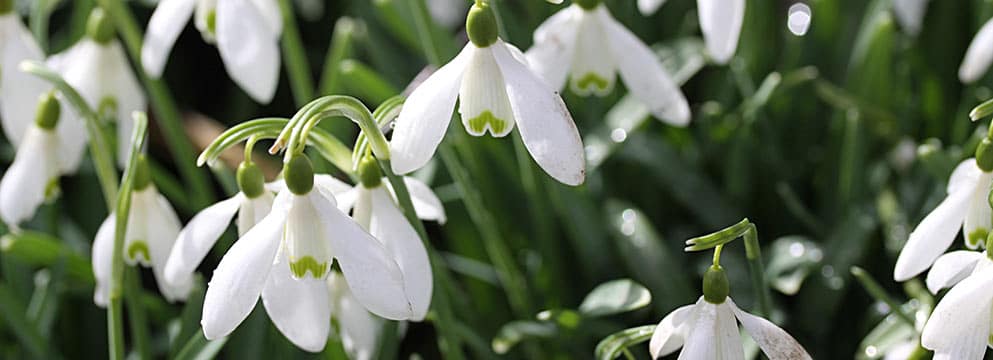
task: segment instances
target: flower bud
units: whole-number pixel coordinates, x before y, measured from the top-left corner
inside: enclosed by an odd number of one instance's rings
[[[150,168],[148,164],[146,156],[143,154],[138,154],[135,170],[135,175],[133,186],[133,190],[140,191],[145,189],[152,184],[152,177]]]
[[[364,187],[369,189],[378,187],[381,183],[382,174],[377,161],[373,156],[366,156],[361,161],[358,168],[358,173],[361,182]]]
[[[483,3],[473,5],[468,14],[466,22],[466,30],[469,38],[473,44],[480,48],[485,48],[495,43],[498,38],[498,25],[494,11],[489,5]]]
[[[993,171],[993,140],[989,137],[984,137],[977,147],[975,154],[977,165],[982,171],[987,172]]]
[[[114,27],[106,13],[103,9],[98,7],[99,8],[94,8],[89,17],[87,25],[87,34],[91,39],[100,44],[106,44],[114,38],[115,34]]]
[[[720,304],[724,302],[729,293],[729,282],[724,270],[721,266],[715,264],[710,267],[705,274],[703,280],[703,291],[705,300],[713,304]]]
[[[300,195],[306,195],[313,189],[314,183],[314,173],[311,161],[305,155],[297,155],[284,165],[283,173],[285,182],[287,187],[293,194]]]
[[[596,8],[602,2],[599,0],[573,0],[574,4],[575,4],[586,10],[592,10]]]
[[[236,176],[238,186],[242,193],[251,200],[260,196],[265,192],[264,177],[260,168],[255,163],[244,161],[239,166]]]
[[[45,130],[52,130],[57,126],[60,116],[61,110],[60,105],[53,92],[48,92],[40,96],[36,112],[36,117],[35,122],[38,127]]]

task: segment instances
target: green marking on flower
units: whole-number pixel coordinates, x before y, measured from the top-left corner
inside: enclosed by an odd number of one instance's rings
[[[968,234],[967,240],[967,246],[974,249],[977,248],[981,245],[985,244],[986,239],[989,234],[989,229],[979,228]]]
[[[585,90],[596,89],[596,92],[605,92],[610,88],[610,84],[609,80],[605,79],[597,74],[592,72],[586,74],[579,78],[574,78],[573,80],[575,85],[578,89]]]
[[[215,9],[211,9],[206,15],[206,19],[207,31],[212,34],[216,34],[216,11]]]
[[[45,200],[53,200],[60,196],[61,192],[60,183],[59,185],[58,177],[55,177],[50,180],[46,186],[45,191]]]
[[[116,117],[118,107],[117,102],[115,98],[110,96],[106,96],[100,100],[96,110],[99,116],[106,118],[110,118],[112,119]]]
[[[142,241],[133,241],[129,246],[126,252],[129,259],[133,260],[137,260],[138,258],[136,255],[140,254],[146,262],[150,261],[150,254],[148,246],[146,242]]]
[[[483,134],[487,127],[487,123],[492,135],[493,134],[503,134],[508,127],[507,121],[496,117],[493,113],[487,110],[476,117],[468,120],[467,125],[473,134]]]
[[[312,274],[314,278],[319,279],[323,278],[328,269],[327,262],[318,262],[313,256],[305,256],[296,261],[291,260],[289,266],[295,278],[304,278],[309,271]]]

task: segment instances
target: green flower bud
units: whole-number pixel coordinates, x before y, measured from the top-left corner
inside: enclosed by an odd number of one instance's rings
[[[498,38],[498,25],[494,11],[489,5],[482,3],[473,5],[468,14],[466,22],[466,30],[469,38],[473,44],[480,48],[485,48],[495,43]]]
[[[381,183],[382,174],[377,160],[371,156],[367,156],[361,160],[358,169],[358,175],[363,186],[367,188],[373,188],[378,187]]]
[[[36,117],[35,122],[40,129],[51,130],[57,126],[59,119],[61,110],[59,102],[56,98],[54,92],[49,92],[40,96],[36,112]]]
[[[133,187],[133,190],[140,191],[145,189],[152,184],[152,177],[150,168],[148,164],[146,156],[143,154],[137,154],[138,158],[136,164]]]
[[[311,161],[305,155],[297,155],[284,165],[283,173],[285,182],[288,188],[293,194],[300,195],[306,195],[313,189],[314,183],[314,173]]]
[[[87,35],[93,40],[100,44],[106,44],[114,38],[115,34],[114,27],[106,13],[102,8],[94,8],[89,17],[87,25]]]
[[[574,0],[573,3],[577,5],[586,10],[592,10],[596,8],[601,2],[601,0]]]
[[[264,176],[260,168],[254,163],[243,161],[239,166],[236,177],[238,186],[242,193],[250,199],[256,198],[262,195],[265,191],[264,180]]]
[[[985,172],[989,172],[993,171],[993,140],[989,137],[984,137],[977,147],[975,155],[978,167]]]
[[[0,0],[0,15],[5,14],[7,14],[13,11],[14,5],[14,0]]]
[[[704,300],[713,304],[719,304],[724,303],[729,293],[729,281],[722,267],[718,265],[712,265],[707,271],[704,276],[703,283]]]

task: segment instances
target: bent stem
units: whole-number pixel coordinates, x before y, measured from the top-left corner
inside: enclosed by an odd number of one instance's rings
[[[714,233],[686,240],[687,247],[683,250],[690,252],[701,251],[713,248],[720,248],[740,237],[744,240],[751,281],[757,297],[758,306],[760,315],[766,316],[771,315],[771,295],[765,275],[764,264],[761,254],[761,249],[758,239],[756,226],[746,218],[738,223]],[[719,251],[715,256],[715,261],[719,259]]]

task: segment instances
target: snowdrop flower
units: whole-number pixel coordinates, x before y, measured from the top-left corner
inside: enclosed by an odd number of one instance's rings
[[[653,51],[612,16],[606,6],[596,0],[574,1],[572,5],[560,11],[547,20],[534,33],[534,46],[525,54],[532,67],[548,84],[557,89],[563,88],[567,82],[574,93],[585,96],[590,95],[607,96],[613,89],[617,72],[633,96],[648,106],[655,117],[679,126],[685,126],[690,120],[690,110],[686,99]]]
[[[507,136],[516,124],[526,148],[541,168],[556,180],[569,185],[580,185],[585,179],[585,162],[583,146],[577,129],[568,110],[559,95],[529,69],[523,56],[518,49],[498,39],[495,15],[488,5],[473,5],[467,20],[467,31],[471,40],[455,59],[439,69],[411,93],[398,117],[391,144],[392,164],[395,173],[406,174],[424,166],[433,155],[445,135],[457,99],[464,128],[473,136],[481,136],[488,132],[495,137]]]
[[[713,61],[719,64],[727,64],[736,51],[745,13],[745,0],[697,0],[699,21],[707,49]],[[655,12],[664,4],[666,0],[638,0],[638,7],[642,14],[647,16]]]
[[[920,31],[927,8],[928,0],[893,0],[893,10],[896,19],[902,28],[910,35],[917,35]]]
[[[194,217],[179,234],[164,269],[165,279],[171,283],[184,283],[189,281],[197,267],[227,228],[236,214],[238,215],[237,226],[239,237],[243,236],[269,213],[275,196],[265,188],[263,175],[258,166],[251,162],[243,162],[236,173],[240,192],[228,199],[217,203],[203,210]]]
[[[893,277],[897,281],[905,281],[919,274],[930,267],[935,260],[950,247],[957,233],[961,230],[969,248],[975,249],[982,245],[991,228],[991,210],[987,200],[993,179],[993,174],[983,171],[979,168],[975,159],[968,159],[959,164],[950,177],[947,188],[948,196],[930,213],[924,218],[911,234],[897,260]]]
[[[260,296],[267,312],[278,329],[293,343],[304,350],[316,352],[324,348],[330,331],[330,310],[326,280],[333,261],[337,262],[356,299],[370,312],[388,319],[400,320],[413,318],[415,305],[406,291],[403,272],[386,247],[370,235],[339,209],[333,196],[314,187],[314,174],[309,159],[299,154],[285,165],[284,176],[287,190],[276,195],[271,212],[236,242],[224,256],[214,272],[205,297],[201,325],[207,339],[216,339],[230,334],[251,312]]]
[[[134,111],[143,111],[146,107],[146,101],[139,83],[131,69],[126,55],[120,43],[114,36],[113,26],[102,9],[97,8],[91,13],[88,25],[87,36],[65,51],[50,58],[48,64],[62,75],[66,82],[76,89],[91,107],[99,113],[116,121],[118,137],[118,155],[119,165],[123,167],[127,164],[131,137],[134,125],[131,115]],[[68,121],[77,124],[86,124],[77,113]],[[85,141],[85,132],[82,127],[76,135]]]
[[[165,198],[160,194],[152,182],[150,171],[144,156],[139,155],[136,176],[131,197],[131,202],[123,251],[123,256],[126,263],[132,266],[139,265],[152,268],[161,293],[169,302],[182,301],[186,299],[192,287],[192,282],[170,283],[164,280],[164,268],[172,247],[180,230],[181,224],[175,211]],[[94,296],[95,304],[106,308],[109,298],[110,282],[116,222],[116,214],[112,213],[103,223],[97,232],[92,251],[92,265],[97,284]]]
[[[728,280],[722,268],[716,265],[709,268],[704,278],[704,295],[694,304],[681,307],[668,314],[658,325],[650,341],[649,347],[652,358],[658,358],[672,353],[681,348],[679,359],[744,359],[744,352],[737,323],[741,323],[769,359],[776,360],[812,359],[803,347],[785,331],[767,320],[750,314],[738,308],[728,295]]]
[[[367,311],[353,294],[347,283],[339,273],[333,271],[327,281],[332,316],[337,319],[340,339],[349,358],[353,360],[372,360],[377,353],[379,346],[379,340],[384,320]]]
[[[276,0],[161,0],[151,18],[145,36],[141,57],[145,73],[154,78],[161,77],[173,45],[191,17],[195,13],[195,24],[205,41],[216,45],[228,73],[237,85],[256,101],[262,103],[270,103],[278,85],[280,63],[279,42],[283,27],[281,11]]]
[[[959,78],[962,83],[972,83],[978,80],[987,72],[993,60],[993,19],[990,19],[983,25],[970,44],[964,58],[959,70]]]
[[[65,145],[65,135],[56,131],[61,115],[59,103],[52,92],[42,95],[37,104],[37,114],[33,123],[29,123],[17,152],[15,159],[0,181],[0,220],[12,227],[32,218],[38,207],[58,191],[58,177],[64,168],[66,163],[78,158],[76,154],[65,152],[70,148]]]
[[[934,351],[936,360],[953,359],[961,360],[982,359],[991,336],[991,307],[993,307],[993,268],[992,263],[985,252],[965,251],[955,251],[944,255],[937,260],[927,278],[928,288],[933,292],[951,286],[951,290],[941,299],[925,325],[921,337],[921,343],[924,348]]]

